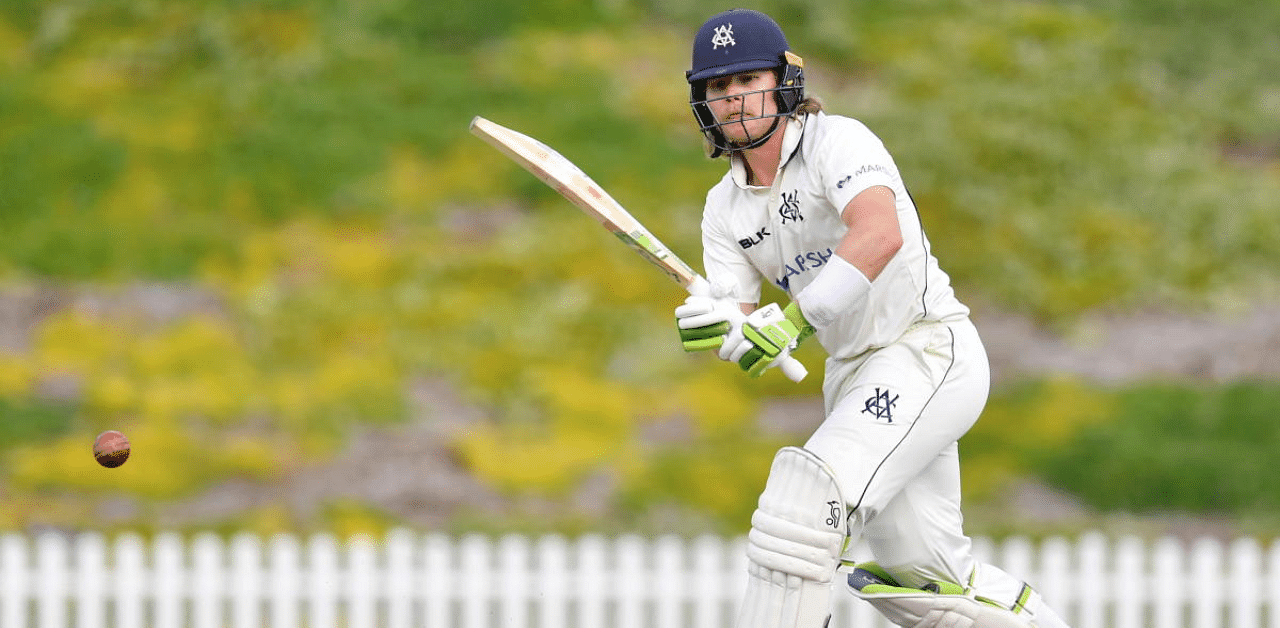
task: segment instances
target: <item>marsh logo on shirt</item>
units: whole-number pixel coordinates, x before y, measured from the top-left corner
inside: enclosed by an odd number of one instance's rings
[[[792,221],[803,221],[804,219],[800,209],[799,195],[797,190],[794,190],[790,193],[781,193],[782,203],[778,211],[784,225]]]
[[[881,164],[867,164],[860,167],[852,176],[855,177],[860,177],[874,172],[878,172],[882,174],[889,175],[890,173],[889,169],[885,166]]]
[[[822,267],[834,254],[833,249],[828,248],[824,251],[811,251],[800,255],[796,255],[793,260],[783,265],[783,276],[773,282],[784,291],[790,293],[790,286],[792,278]]]

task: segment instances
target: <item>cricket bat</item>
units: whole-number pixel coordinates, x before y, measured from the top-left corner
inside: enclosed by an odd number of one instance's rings
[[[706,296],[710,291],[709,282],[677,256],[593,180],[563,155],[539,141],[477,115],[470,123],[470,131],[506,155],[595,219],[612,233],[693,295]],[[807,370],[799,361],[789,357],[778,366],[790,380],[800,382],[807,374]]]

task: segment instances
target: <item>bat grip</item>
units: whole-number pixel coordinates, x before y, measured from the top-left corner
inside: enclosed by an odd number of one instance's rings
[[[779,366],[785,376],[790,380],[796,383],[800,382],[807,376],[808,372],[805,366],[795,358],[788,355],[782,361]]]
[[[783,374],[790,380],[797,383],[801,382],[808,374],[807,368],[798,360],[788,355],[779,363],[779,367]],[[694,279],[685,287],[688,293],[695,296],[710,296],[710,283],[700,275],[695,275]]]
[[[691,295],[701,297],[706,297],[710,296],[710,285],[708,281],[700,275],[695,275],[692,281],[686,287],[687,292]]]

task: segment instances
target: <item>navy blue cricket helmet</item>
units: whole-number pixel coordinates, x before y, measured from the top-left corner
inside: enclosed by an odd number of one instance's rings
[[[690,106],[703,133],[716,149],[713,157],[729,151],[753,148],[762,144],[776,131],[780,119],[792,114],[804,98],[803,60],[791,51],[781,27],[769,15],[749,9],[732,9],[710,17],[698,30],[693,43],[691,69],[685,73],[690,87]],[[708,79],[744,72],[765,69],[775,70],[779,78],[778,85],[773,91],[778,105],[778,113],[768,134],[746,145],[733,146],[726,140],[707,103],[706,84]]]

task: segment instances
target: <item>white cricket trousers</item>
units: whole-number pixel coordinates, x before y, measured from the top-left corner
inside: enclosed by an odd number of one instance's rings
[[[908,330],[896,343],[850,360],[827,360],[824,388],[826,418],[804,446],[830,465],[853,512],[852,531],[865,539],[877,562],[906,586],[919,587],[936,580],[965,584],[974,568],[970,539],[963,533],[957,440],[972,426],[985,406],[989,390],[989,361],[976,329],[966,317],[946,322],[919,323]]]

